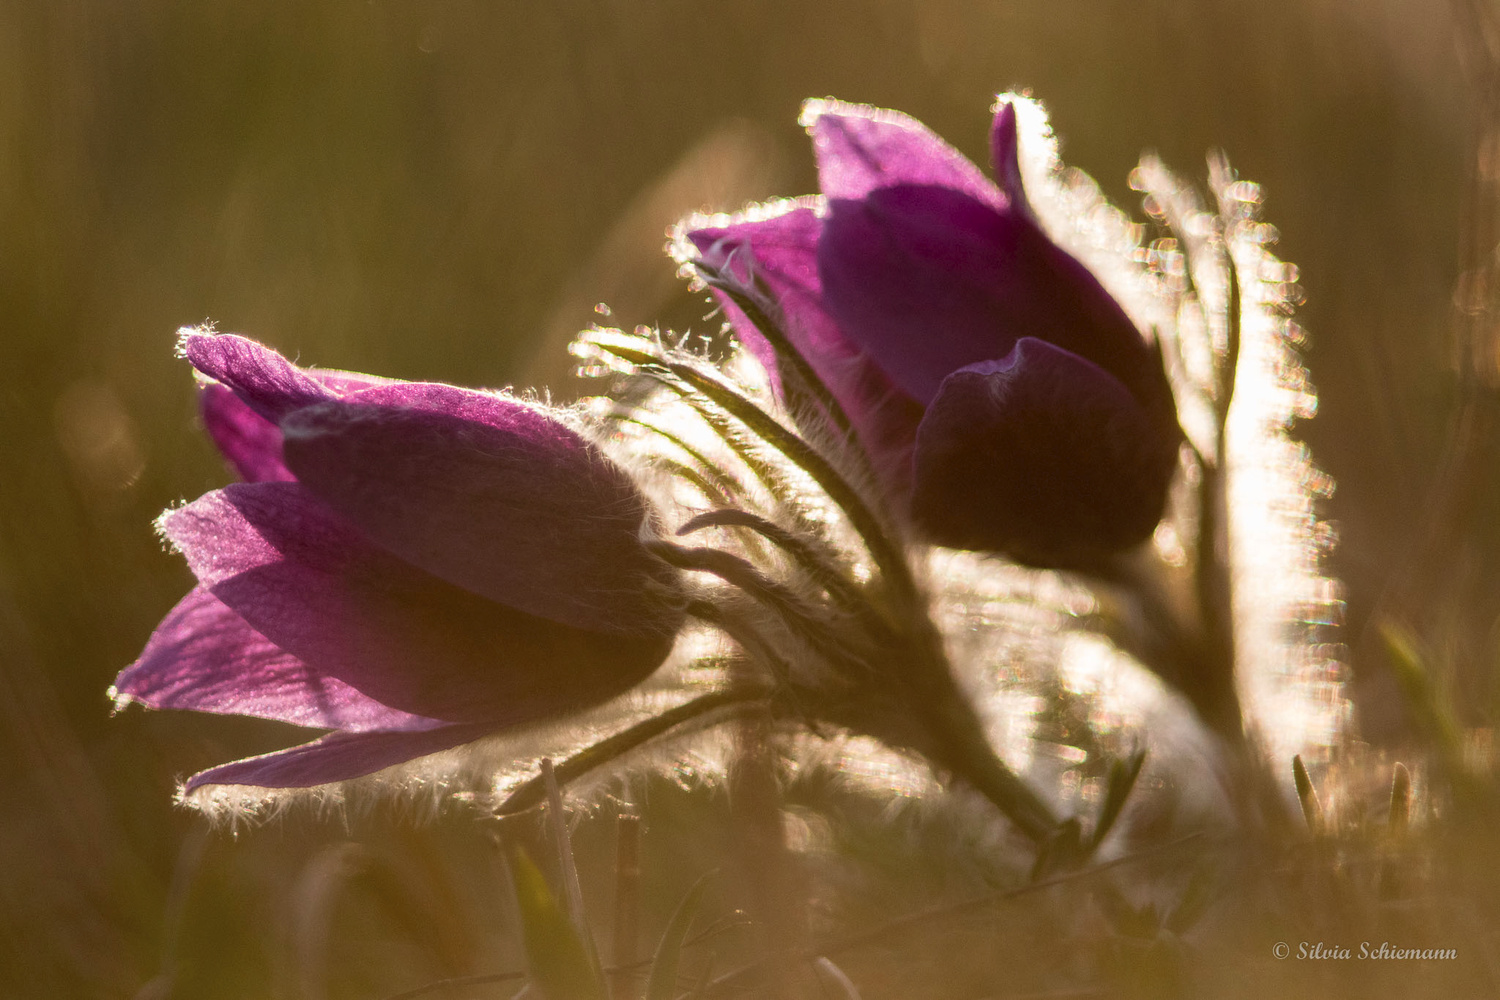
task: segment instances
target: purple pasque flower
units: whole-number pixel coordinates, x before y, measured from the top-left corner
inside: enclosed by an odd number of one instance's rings
[[[115,681],[115,697],[156,707],[251,715],[334,731],[303,746],[213,768],[189,779],[186,792],[211,783],[301,788],[343,780],[472,741],[494,731],[597,704],[641,682],[663,662],[685,617],[677,573],[642,547],[651,511],[629,476],[552,411],[515,398],[439,384],[398,382],[299,368],[268,348],[236,336],[189,331],[182,352],[209,382],[202,397],[206,428],[245,480],[163,514],[159,529],[186,558],[199,583],[167,616],[141,654]]]
[[[690,227],[678,251],[759,304],[843,406],[886,490],[903,500],[914,526],[928,541],[955,547],[999,551],[1037,566],[1087,566],[1149,537],[1161,516],[1182,437],[1160,356],[1090,270],[1051,240],[1039,223],[1021,183],[1016,101],[1000,100],[991,134],[995,181],[923,125],[900,113],[829,101],[808,101],[802,117],[813,139],[823,197],[763,207],[733,219]],[[789,370],[754,322],[720,291],[733,325],[747,347],[784,381]]]

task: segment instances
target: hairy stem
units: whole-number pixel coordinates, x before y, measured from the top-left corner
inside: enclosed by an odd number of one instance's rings
[[[739,685],[705,694],[653,716],[629,728],[604,739],[553,765],[552,771],[559,786],[566,785],[654,739],[690,721],[706,722],[710,716],[723,710],[741,710],[764,702],[772,695],[769,686]],[[547,798],[546,780],[538,775],[517,786],[495,809],[496,815],[510,815],[541,805]]]

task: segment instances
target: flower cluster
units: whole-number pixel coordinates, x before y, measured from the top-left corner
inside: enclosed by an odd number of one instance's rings
[[[681,224],[670,247],[688,276],[712,289],[759,380],[664,344],[651,332],[588,331],[574,347],[589,374],[609,379],[605,407],[559,408],[503,394],[298,367],[250,340],[199,329],[184,334],[181,352],[200,374],[204,426],[242,481],[164,514],[159,526],[199,579],[113,688],[118,702],[258,716],[331,731],[304,746],[209,769],[185,787],[305,788],[353,779],[489,736],[574,718],[695,663],[684,636],[715,636],[711,658],[733,669],[703,672],[697,697],[666,705],[652,718],[591,729],[592,745],[558,768],[565,778],[724,711],[747,706],[808,733],[833,728],[917,754],[980,792],[1039,844],[1078,833],[999,756],[935,610],[927,557],[937,548],[972,550],[988,565],[1063,570],[1083,589],[1132,579],[1121,567],[1159,529],[1173,485],[1197,484],[1197,518],[1170,538],[1224,521],[1220,453],[1179,428],[1185,400],[1213,411],[1221,441],[1234,351],[1213,347],[1208,379],[1192,382],[1181,337],[1149,335],[1041,208],[1052,175],[1024,166],[1022,116],[1041,121],[1035,103],[1006,96],[994,108],[991,178],[918,122],[898,113],[822,100],[805,106],[822,194]],[[1197,622],[1160,603],[1160,580],[1114,599],[1128,607],[1098,634],[1181,687],[1211,725],[1237,730],[1227,583],[1213,539],[1197,539]],[[1095,847],[1120,807],[1111,799],[1092,826]],[[1213,260],[1231,274],[1223,230]],[[1177,291],[1179,312],[1204,308]]]

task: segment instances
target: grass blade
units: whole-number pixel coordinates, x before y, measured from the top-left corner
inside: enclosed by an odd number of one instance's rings
[[[1295,788],[1307,826],[1314,835],[1321,834],[1323,826],[1323,813],[1316,793],[1300,755],[1294,755],[1292,764]]]
[[[514,848],[509,856],[510,868],[523,931],[523,943],[532,979],[548,1000],[609,1000],[598,966],[569,916],[552,892],[540,870],[520,848]]]
[[[679,962],[683,942],[696,914],[707,886],[709,875],[704,875],[697,880],[680,902],[660,940],[653,959],[644,996],[646,1000],[671,1000],[675,997]]]

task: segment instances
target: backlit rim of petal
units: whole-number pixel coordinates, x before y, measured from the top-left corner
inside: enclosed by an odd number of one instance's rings
[[[975,164],[921,122],[901,112],[829,99],[815,99],[805,102],[799,120],[812,137],[822,195],[829,199],[860,199],[877,189],[897,184],[934,185],[955,188],[996,209],[1005,210],[1006,196]]]
[[[415,732],[378,731],[359,733],[332,733],[317,740],[288,749],[232,762],[197,773],[188,779],[181,792],[184,797],[212,785],[246,785],[265,788],[307,788],[360,778],[415,759],[444,751],[483,738],[493,727],[476,724],[446,726]]]
[[[1020,143],[1017,104],[1003,98],[997,102],[991,130],[991,163],[996,182],[1005,193],[1013,209],[1031,216],[1032,212],[1025,190],[1020,160]]]
[[[337,397],[333,390],[271,348],[237,335],[217,332],[201,328],[190,328],[179,331],[179,351],[200,373],[228,386],[256,413],[273,423],[292,410]]]

